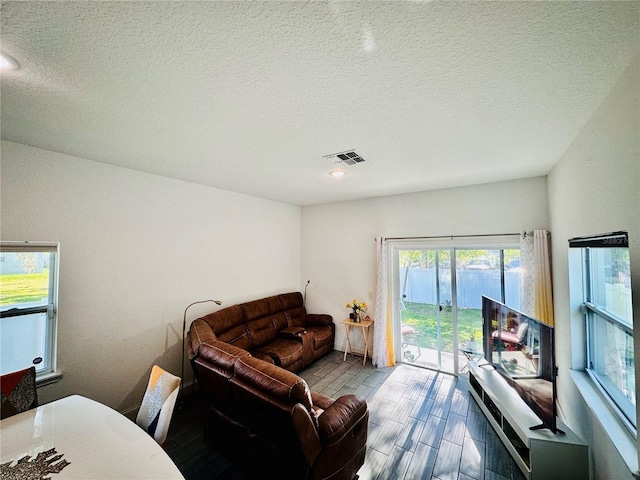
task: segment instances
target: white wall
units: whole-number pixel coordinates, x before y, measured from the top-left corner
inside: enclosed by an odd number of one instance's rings
[[[133,408],[140,403],[152,364],[156,363],[180,376],[181,334],[184,308],[192,302],[210,298],[222,300],[224,306],[274,293],[300,290],[300,207],[293,206],[147,174],[8,142],[2,142],[1,215],[1,240],[55,241],[61,244],[59,312],[59,366],[65,376],[61,381],[38,390],[42,403],[73,393],[86,395],[122,411]],[[221,307],[209,303],[189,309],[187,325],[196,317]],[[186,381],[192,378],[190,365],[185,363]]]
[[[582,368],[584,343],[580,336],[581,322],[579,313],[571,310],[569,302],[568,255],[568,238],[628,229],[630,240],[631,270],[635,320],[640,318],[640,86],[639,63],[637,57],[549,175],[548,180],[553,259],[554,297],[556,325],[559,401],[571,427],[589,441],[595,466],[595,478],[610,479],[629,479],[633,478],[616,449],[589,410],[568,374],[572,364],[577,368]],[[635,351],[640,353],[640,336],[635,336]],[[572,324],[572,318],[577,317],[577,323]]]
[[[302,207],[302,281],[311,280],[307,292],[307,309],[311,312],[332,314],[336,323],[349,315],[345,303],[355,298],[370,305],[369,314],[373,314],[373,295],[376,289],[376,255],[374,238],[378,236],[391,237],[457,235],[472,235],[518,233],[523,230],[548,229],[548,211],[546,178],[537,178],[349,202]],[[345,350],[346,339],[343,327],[338,324],[335,349]],[[363,352],[365,347],[359,331],[352,334],[354,351]]]

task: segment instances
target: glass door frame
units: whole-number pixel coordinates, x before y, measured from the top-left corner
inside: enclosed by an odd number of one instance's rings
[[[404,250],[424,250],[449,251],[450,257],[451,290],[453,357],[453,372],[442,369],[441,354],[441,348],[438,349],[438,356],[439,360],[438,371],[456,375],[460,375],[459,348],[459,338],[457,312],[457,298],[456,251],[470,249],[484,250],[499,249],[520,249],[520,234],[508,234],[504,235],[433,237],[387,239],[387,263],[389,287],[394,351],[396,363],[402,363],[401,333],[402,316],[400,306],[402,300],[400,292],[401,282],[399,275],[399,251]],[[504,291],[504,278],[501,278],[501,287]],[[501,276],[504,277],[504,268],[501,268]]]
[[[391,308],[394,351],[396,363],[400,363],[402,359],[402,338],[401,333],[402,316],[400,306],[402,299],[399,295],[401,283],[399,276],[399,252],[407,250],[428,250],[437,252],[444,251],[449,252],[450,259],[451,285],[452,293],[451,298],[452,314],[452,335],[454,347],[453,358],[453,372],[442,368],[442,356],[440,325],[440,311],[437,309],[438,325],[438,371],[457,374],[459,368],[457,354],[458,329],[457,322],[457,306],[456,297],[453,293],[456,289],[455,270],[455,249],[450,246],[425,245],[423,240],[400,241],[388,240],[388,271],[393,273],[389,276],[392,309]],[[437,306],[440,306],[440,282],[439,255],[436,253],[436,278],[435,282]]]

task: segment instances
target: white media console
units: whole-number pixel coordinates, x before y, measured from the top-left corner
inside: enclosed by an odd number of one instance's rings
[[[540,420],[501,375],[489,364],[470,362],[469,369],[469,378],[470,392],[526,478],[532,480],[584,480],[589,479],[589,467],[588,446],[564,424],[558,420],[558,428],[564,432],[555,434],[547,429],[532,430],[529,428],[540,424]]]

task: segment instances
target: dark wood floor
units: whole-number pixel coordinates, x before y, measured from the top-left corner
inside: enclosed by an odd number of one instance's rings
[[[313,390],[334,398],[346,393],[357,393],[367,398],[370,414],[366,461],[358,473],[359,480],[385,480],[389,479],[486,480],[523,479],[522,474],[468,392],[468,382],[465,376],[457,377],[404,364],[382,369],[362,365],[362,357],[350,356],[343,363],[343,353],[335,351],[315,363],[300,374]],[[203,441],[197,393],[185,396],[182,408],[176,409],[165,448],[187,480],[214,479],[248,479],[241,466],[233,463]]]

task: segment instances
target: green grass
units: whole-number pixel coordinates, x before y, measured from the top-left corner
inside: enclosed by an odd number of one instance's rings
[[[34,302],[39,302],[44,298],[48,298],[49,276],[49,270],[44,268],[43,272],[35,274],[14,274],[0,275],[0,305],[7,305]]]
[[[414,326],[418,333],[418,342],[421,347],[432,348],[437,348],[437,305],[405,302],[405,308],[402,312],[402,324]],[[459,343],[465,342],[474,334],[477,342],[481,343],[482,327],[482,314],[481,309],[460,308],[457,314]],[[443,306],[440,316],[440,332],[443,351],[453,352],[452,314],[450,307]]]

